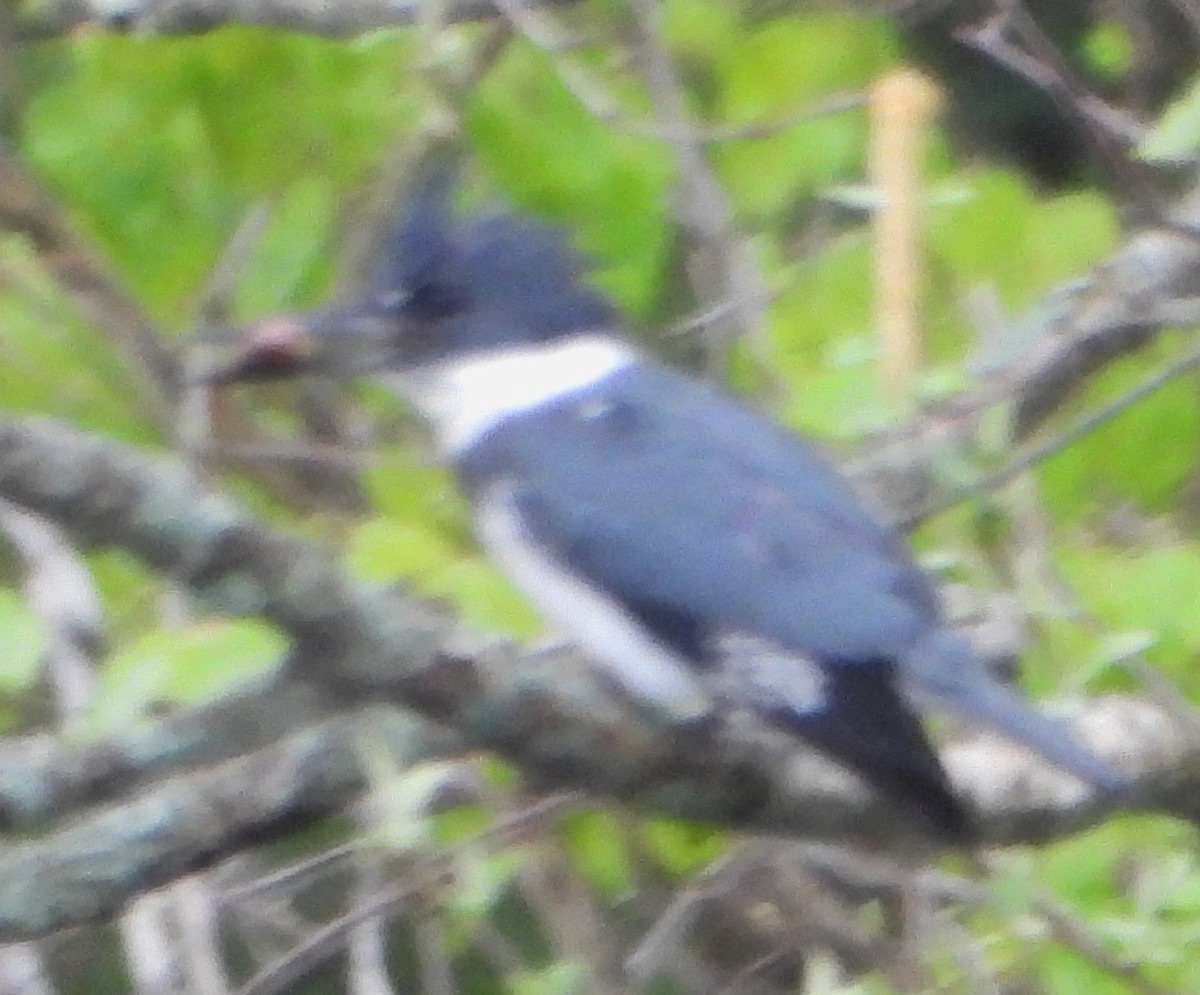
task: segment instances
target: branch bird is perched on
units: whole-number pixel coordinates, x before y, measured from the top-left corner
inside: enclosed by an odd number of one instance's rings
[[[226,382],[314,372],[341,377],[380,376],[424,413],[472,501],[479,539],[497,563],[535,604],[630,690],[684,720],[705,716],[716,697],[753,710],[824,750],[884,793],[917,810],[945,836],[967,838],[970,819],[922,728],[918,710],[932,704],[993,727],[1104,791],[1119,790],[1123,782],[1111,769],[990,676],[965,643],[941,624],[933,590],[898,536],[872,519],[841,479],[806,444],[724,393],[645,358],[618,337],[614,309],[581,279],[573,256],[554,231],[512,216],[458,218],[444,188],[420,198],[388,242],[369,293],[359,303],[252,325],[237,342],[237,356],[211,377]]]

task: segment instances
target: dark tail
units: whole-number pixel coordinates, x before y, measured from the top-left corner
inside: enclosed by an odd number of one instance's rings
[[[1063,725],[1038,713],[1019,693],[997,682],[978,661],[968,646],[950,632],[939,632],[923,643],[916,652],[906,657],[902,665],[907,686],[931,704],[956,713],[969,720],[985,724],[1005,736],[1029,747],[1060,767],[1103,792],[1120,793],[1129,783],[1110,766],[1074,740]]]
[[[964,842],[972,836],[971,818],[961,799],[953,792],[948,777],[919,720],[897,688],[895,666],[885,660],[866,663],[839,664],[826,669],[825,705],[819,710],[778,714],[777,719],[796,729],[807,740],[851,769],[884,795],[921,815],[941,836],[952,842]]]

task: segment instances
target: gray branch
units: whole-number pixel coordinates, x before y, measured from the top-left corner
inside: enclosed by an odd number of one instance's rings
[[[103,808],[46,837],[7,845],[0,857],[0,942],[39,936],[69,926],[112,917],[129,898],[262,841],[288,835],[347,804],[366,787],[359,758],[361,717],[330,720],[285,737],[271,746],[188,775],[166,779],[113,806]],[[384,742],[406,761],[418,760],[424,740],[415,722],[393,712],[370,726],[376,743]]]
[[[0,833],[26,833],[76,813],[90,805],[125,796],[155,780],[203,765],[210,765],[259,748],[328,716],[312,689],[295,680],[282,687],[275,685],[234,696],[99,740],[83,740],[78,736],[62,737],[46,732],[0,739]]]
[[[50,0],[19,21],[20,36],[29,41],[60,36],[84,24],[101,25],[113,31],[135,31],[167,35],[205,32],[229,24],[262,26],[329,37],[351,37],[382,28],[407,26],[417,22],[427,10],[427,0],[203,0]],[[487,0],[447,0],[438,6],[437,17],[442,24],[485,19],[496,15],[495,5]]]
[[[1151,345],[1165,329],[1200,324],[1200,190],[1198,186],[1176,205],[1169,222],[1135,232],[1121,247],[1084,277],[1049,294],[1004,332],[991,364],[980,372],[977,387],[946,402],[919,412],[915,418],[869,443],[848,468],[864,489],[874,495],[896,521],[910,522],[953,496],[954,487],[937,476],[945,455],[971,446],[987,413],[1000,404],[1009,405],[1012,437],[1018,441],[1031,435],[1091,377],[1118,359]]]
[[[295,637],[288,675],[319,690],[328,708],[389,701],[452,727],[466,746],[493,748],[518,764],[536,785],[573,787],[623,798],[640,807],[762,830],[822,838],[863,838],[893,842],[908,821],[815,753],[739,714],[724,716],[705,729],[681,728],[631,705],[583,660],[568,651],[534,652],[465,634],[451,621],[417,599],[353,583],[335,570],[325,549],[272,531],[205,487],[174,460],[154,458],[45,420],[0,420],[0,495],[50,517],[82,541],[117,545],[184,580],[197,594],[225,612],[263,615]],[[947,763],[980,812],[980,839],[992,842],[1034,841],[1070,832],[1110,815],[1117,802],[1099,798],[1013,746],[975,733],[947,749]],[[1189,764],[1195,750],[1191,728],[1167,709],[1136,699],[1114,698],[1094,703],[1075,720],[1081,738],[1139,781],[1139,805],[1166,811],[1184,811],[1198,784]]]

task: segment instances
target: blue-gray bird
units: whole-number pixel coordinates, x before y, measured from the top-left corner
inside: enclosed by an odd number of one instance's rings
[[[842,479],[805,442],[719,390],[650,360],[617,335],[618,317],[606,299],[582,279],[576,260],[556,231],[509,214],[470,218],[454,212],[444,186],[421,197],[387,242],[368,294],[353,304],[261,323],[244,332],[236,359],[213,376],[217,381],[250,380],[311,371],[342,377],[377,375],[420,409],[471,501],[479,540],[497,564],[540,610],[632,693],[684,720],[703,718],[717,701],[748,708],[815,745],[952,838],[969,837],[970,818],[921,726],[919,711],[932,704],[996,729],[1106,792],[1123,785],[1117,774],[988,673],[963,640],[942,625],[933,588],[900,538],[869,515]]]

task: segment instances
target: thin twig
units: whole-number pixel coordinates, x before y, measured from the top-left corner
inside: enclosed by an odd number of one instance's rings
[[[1200,348],[1155,374],[1118,398],[1098,409],[1071,428],[1027,449],[1003,467],[945,495],[897,521],[897,526],[910,531],[924,521],[960,503],[993,491],[1018,477],[1046,459],[1071,446],[1175,379],[1200,368]]]
[[[1148,980],[1138,966],[1125,962],[1110,952],[1084,921],[1066,908],[1046,890],[1039,888],[1033,894],[1033,908],[1046,922],[1056,940],[1071,949],[1104,972],[1122,980],[1138,995],[1172,995],[1172,993]]]
[[[499,849],[526,835],[532,828],[558,816],[576,804],[579,797],[572,793],[561,793],[539,800],[489,828],[472,839],[444,849],[423,859],[402,884],[386,889],[363,901],[344,915],[315,931],[301,944],[261,970],[237,991],[237,995],[278,995],[343,948],[351,932],[359,926],[375,919],[388,919],[423,895],[433,895],[454,885],[456,865],[465,853]]]

